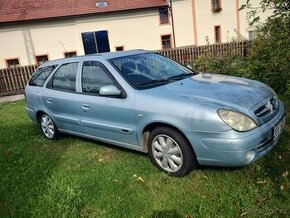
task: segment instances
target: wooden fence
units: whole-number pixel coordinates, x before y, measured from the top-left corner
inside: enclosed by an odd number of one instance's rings
[[[168,57],[182,64],[186,64],[193,60],[194,60],[200,56],[207,54],[214,54],[212,55],[223,57],[229,55],[237,55],[242,57],[246,57],[248,54],[251,43],[250,41],[242,41],[240,42],[234,42],[218,44],[214,44],[201,46],[187,46],[170,49],[161,50],[157,50],[154,52],[156,52],[163,55]]]
[[[33,65],[31,66],[26,66],[14,68],[1,69],[0,72],[0,96],[11,95],[19,94],[23,93],[24,89],[25,86],[30,77],[37,67],[38,66]]]
[[[202,55],[208,54],[212,54],[216,56],[238,55],[243,57],[247,56],[250,45],[250,41],[244,41],[240,42],[235,42],[219,44],[208,45],[202,46],[188,46],[175,48],[171,49],[161,50],[154,51],[168,57],[182,64],[186,64],[193,60]],[[23,93],[25,85],[30,77],[37,67],[38,66],[33,65],[31,66],[27,66],[19,67],[11,69],[0,69],[0,96],[11,95]]]

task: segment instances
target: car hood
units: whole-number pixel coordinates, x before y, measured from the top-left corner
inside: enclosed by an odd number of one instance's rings
[[[211,74],[197,74],[195,76],[162,86],[153,89],[163,95],[165,95],[171,98],[178,97],[184,98],[188,100],[195,101],[204,101],[209,103],[213,103],[223,107],[227,107],[244,110],[249,110],[265,98],[274,94],[270,87],[260,82],[242,78],[221,75]]]

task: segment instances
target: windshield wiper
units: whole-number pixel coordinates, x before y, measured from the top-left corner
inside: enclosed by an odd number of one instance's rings
[[[159,84],[164,84],[169,82],[169,80],[167,79],[163,79],[161,80],[153,80],[146,82],[142,83],[138,83],[135,85],[140,86],[152,85]]]
[[[169,80],[177,80],[182,79],[188,77],[190,77],[196,74],[188,73],[189,74],[185,73],[187,74],[181,74],[173,76],[166,78]]]

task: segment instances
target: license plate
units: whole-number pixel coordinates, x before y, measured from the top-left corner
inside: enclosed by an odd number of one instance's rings
[[[275,140],[280,134],[281,133],[285,123],[285,117],[283,117],[283,119],[276,125],[275,125],[273,133],[273,140]]]

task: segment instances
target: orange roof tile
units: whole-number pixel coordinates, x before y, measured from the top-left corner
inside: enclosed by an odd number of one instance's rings
[[[113,12],[132,10],[138,9],[159,7],[168,5],[167,4],[166,0],[0,0],[0,23],[34,20],[52,18],[58,18],[74,16],[93,14]],[[107,7],[96,7],[96,3],[101,1],[106,1],[108,5]]]

